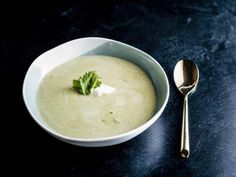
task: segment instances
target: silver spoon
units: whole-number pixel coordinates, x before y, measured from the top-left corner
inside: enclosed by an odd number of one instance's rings
[[[189,140],[189,136],[188,117],[188,96],[195,91],[198,83],[199,77],[199,71],[197,65],[193,62],[189,60],[180,60],[176,65],[174,69],[174,78],[175,84],[179,91],[184,95],[183,114],[182,126],[181,141],[181,146],[180,153],[182,157],[187,158],[188,158],[190,153]]]

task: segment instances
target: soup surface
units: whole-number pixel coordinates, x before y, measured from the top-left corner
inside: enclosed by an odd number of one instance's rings
[[[57,67],[50,72],[42,79],[37,95],[37,102],[40,113],[46,124],[57,132],[70,137],[85,138],[96,138],[107,137],[123,133],[138,127],[148,121],[152,116],[156,107],[156,93],[152,82],[145,72],[136,65],[125,60],[109,56],[96,55],[92,56],[85,56],[76,58]],[[89,71],[95,71],[101,77],[102,83],[116,88],[116,90],[109,94],[104,94],[100,96],[88,95],[82,95],[76,92],[72,88],[72,81],[80,76]]]

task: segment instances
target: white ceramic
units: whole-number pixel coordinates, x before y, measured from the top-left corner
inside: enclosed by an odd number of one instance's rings
[[[70,41],[56,47],[44,53],[37,58],[31,65],[28,70],[24,80],[23,87],[23,98],[26,106],[31,115],[36,122],[45,130],[52,135],[61,140],[75,145],[91,147],[107,146],[121,143],[131,139],[141,133],[149,127],[156,121],[163,111],[167,103],[169,96],[169,85],[167,77],[163,69],[158,62],[149,55],[138,49],[123,43],[113,40],[104,38],[92,37],[82,38]],[[123,58],[136,64],[139,66],[149,75],[153,82],[157,92],[158,97],[156,111],[153,117],[149,121],[137,128],[125,133],[114,136],[104,138],[90,139],[85,139],[68,137],[56,132],[49,127],[43,120],[39,113],[36,102],[36,95],[40,82],[44,76],[54,68],[63,63],[75,58],[79,56],[83,56],[85,55],[106,55]]]

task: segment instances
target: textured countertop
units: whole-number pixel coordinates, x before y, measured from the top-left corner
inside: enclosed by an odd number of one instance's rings
[[[4,135],[5,147],[9,152],[7,157],[10,174],[15,172],[20,176],[62,176],[73,177],[77,176],[92,177],[118,176],[123,177],[161,176],[196,177],[229,177],[236,176],[236,1],[231,0],[199,1],[195,0],[177,1],[172,0],[164,1],[112,1],[106,2],[88,0],[84,1],[68,1],[51,4],[40,2],[35,2],[19,7],[17,3],[10,10],[16,14],[4,20],[2,27],[5,32],[1,34],[0,46],[1,50],[0,55],[1,59],[0,70],[3,82],[6,86],[1,86],[2,93],[7,97],[3,111],[8,111],[8,116],[3,116],[7,123],[3,127],[14,127],[11,135],[8,130]],[[24,76],[28,67],[37,56],[53,47],[70,40],[89,36],[96,36],[114,39],[134,46],[146,52],[152,56],[162,65],[168,76],[170,85],[170,97],[166,109],[154,125],[137,137],[125,143],[115,146],[100,148],[88,148],[78,147],[64,143],[52,137],[39,127],[32,119],[24,106],[21,91]],[[198,89],[189,99],[189,113],[190,141],[191,151],[190,158],[186,160],[180,158],[179,153],[182,111],[182,97],[176,89],[172,77],[173,69],[177,61],[182,58],[189,58],[196,62],[200,71],[200,77]]]

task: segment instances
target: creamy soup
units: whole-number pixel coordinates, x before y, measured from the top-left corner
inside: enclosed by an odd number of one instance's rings
[[[136,128],[148,121],[154,113],[156,106],[156,92],[151,80],[145,72],[135,64],[122,59],[108,56],[95,55],[93,56],[85,56],[76,58],[57,67],[47,74],[43,79],[38,90],[37,99],[40,113],[46,124],[57,132],[70,137],[85,138],[94,138],[107,137],[120,134]],[[102,83],[115,88],[115,91],[109,94],[104,94],[100,96],[88,95],[82,95],[76,92],[72,88],[72,81],[80,76],[89,71],[95,71],[101,77]]]

